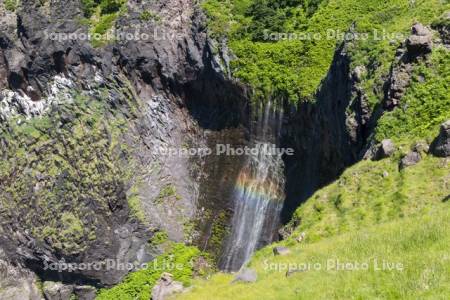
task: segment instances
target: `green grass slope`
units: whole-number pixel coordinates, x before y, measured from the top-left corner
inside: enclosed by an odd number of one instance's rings
[[[250,265],[259,275],[256,283],[231,283],[233,276],[229,274],[217,274],[209,281],[197,280],[191,292],[178,295],[176,299],[188,300],[233,299],[271,299],[275,300],[288,299],[447,299],[450,295],[450,255],[448,249],[450,241],[450,206],[442,203],[422,215],[395,221],[358,231],[338,235],[318,242],[301,244],[290,243],[291,253],[285,256],[274,256],[269,246],[256,254]],[[287,268],[302,270],[285,277]]]
[[[309,240],[314,241],[345,232],[357,230],[381,223],[414,215],[423,214],[441,203],[450,193],[450,161],[427,156],[418,165],[399,171],[398,158],[386,159],[380,162],[364,161],[345,171],[343,175],[335,182],[319,191],[297,210],[293,219],[301,224],[296,232],[307,231]]]

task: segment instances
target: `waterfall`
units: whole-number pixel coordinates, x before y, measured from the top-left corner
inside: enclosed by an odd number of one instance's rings
[[[274,240],[280,220],[280,215],[284,199],[284,186],[283,161],[280,155],[273,155],[269,150],[276,146],[280,132],[283,115],[283,110],[269,101],[259,106],[254,113],[254,120],[251,127],[252,146],[258,150],[247,157],[247,161],[239,174],[233,194],[235,203],[231,231],[225,245],[225,250],[220,261],[220,267],[227,271],[236,271],[250,258],[254,251]]]

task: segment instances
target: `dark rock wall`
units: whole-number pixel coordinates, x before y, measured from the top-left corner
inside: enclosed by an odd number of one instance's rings
[[[283,146],[295,148],[295,156],[285,156],[287,197],[283,213],[283,221],[287,222],[296,208],[319,188],[338,176],[344,169],[358,160],[368,134],[367,128],[370,116],[363,91],[358,86],[358,81],[355,77],[354,71],[350,69],[350,59],[346,50],[347,44],[343,43],[336,51],[333,61],[327,76],[323,81],[319,89],[314,103],[303,103],[295,107],[289,106],[290,112],[285,125],[283,136]]]
[[[221,195],[227,200],[228,187],[218,184],[216,190],[208,186],[225,178],[232,182],[234,174],[226,175],[211,167],[217,162],[206,159],[167,157],[154,152],[161,146],[180,149],[186,145],[199,146],[215,143],[228,135],[218,132],[226,128],[236,128],[245,122],[247,111],[245,89],[228,78],[217,64],[206,35],[203,16],[199,8],[191,1],[128,1],[127,13],[119,17],[115,26],[118,33],[134,32],[136,27],[151,35],[147,40],[120,40],[95,49],[89,41],[80,39],[56,40],[47,37],[53,33],[88,33],[87,25],[81,25],[82,9],[80,1],[42,1],[24,0],[16,12],[8,12],[0,5],[2,19],[0,35],[0,90],[8,91],[0,96],[0,121],[4,126],[12,116],[21,115],[28,118],[58,113],[58,106],[62,104],[60,94],[83,93],[104,100],[111,114],[118,113],[127,120],[127,129],[120,141],[129,149],[131,164],[124,167],[131,177],[111,184],[117,192],[117,203],[105,210],[95,209],[95,224],[83,216],[83,227],[95,227],[96,239],[83,241],[83,247],[73,252],[58,251],[51,242],[39,238],[1,209],[3,223],[0,232],[1,247],[11,262],[24,264],[45,280],[61,281],[68,283],[108,286],[117,283],[126,274],[127,270],[61,272],[43,269],[44,262],[55,262],[63,259],[67,262],[81,263],[116,259],[124,263],[149,260],[157,254],[148,249],[147,242],[155,231],[166,231],[171,240],[193,242],[199,236],[207,240],[211,227],[191,226],[199,214],[198,210],[207,205],[215,212],[214,202],[217,197],[207,195]],[[128,202],[132,193],[138,196],[144,220],[136,219]],[[141,19],[141,12],[149,9],[159,15],[160,22],[147,22]],[[88,199],[75,205],[79,209],[89,211],[102,204]],[[77,117],[70,114],[58,118],[70,126]],[[52,208],[57,221],[67,208]],[[37,198],[30,187],[30,195],[20,195],[21,199]],[[167,36],[156,40],[152,34],[156,31]],[[233,171],[239,169],[239,161],[225,163],[234,165]],[[10,146],[2,140],[0,144],[5,151]],[[116,153],[111,159],[120,162],[120,155]],[[90,148],[83,149],[83,155],[88,155]],[[66,143],[55,139],[54,144]],[[51,209],[37,206],[46,212]],[[36,222],[43,222],[37,214]],[[34,206],[30,203],[27,209],[32,210]],[[204,198],[198,199],[200,190]],[[129,189],[137,186],[137,192]],[[29,186],[36,183],[33,178]],[[4,181],[0,187],[7,187]],[[162,193],[166,189],[172,193]]]

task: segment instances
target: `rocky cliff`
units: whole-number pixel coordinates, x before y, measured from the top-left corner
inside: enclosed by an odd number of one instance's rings
[[[0,3],[0,156],[0,299],[40,299],[42,295],[37,287],[42,280],[46,299],[65,299],[73,294],[82,299],[93,299],[96,288],[116,285],[129,272],[127,268],[106,268],[105,260],[132,265],[150,261],[164,250],[151,238],[166,235],[170,240],[193,244],[219,258],[228,231],[234,207],[231,194],[244,161],[243,157],[166,155],[168,150],[213,147],[218,143],[242,146],[248,144],[251,110],[249,90],[230,76],[230,54],[225,41],[217,42],[208,37],[205,17],[196,2],[187,0],[151,1],[104,1],[111,6],[102,6],[99,1],[21,0]],[[414,67],[426,62],[436,43],[448,48],[448,31],[444,25],[435,25],[436,32],[416,23],[409,38],[398,46],[387,76],[373,89],[382,101],[372,106],[364,84],[366,76],[375,72],[378,66],[355,65],[353,59],[354,41],[345,41],[338,45],[328,72],[314,96],[315,102],[286,103],[280,146],[295,148],[295,156],[285,158],[286,196],[283,221],[288,222],[297,207],[321,187],[335,179],[348,167],[364,158],[374,158],[379,148],[374,129],[381,116],[399,107],[413,77]],[[439,155],[448,155],[448,127],[445,123],[431,149]],[[99,268],[57,269],[68,264],[89,264],[101,262]],[[439,41],[431,35],[440,33]]]
[[[148,261],[161,252],[148,242],[155,232],[165,232],[172,241],[191,242],[203,233],[194,225],[203,208],[199,195],[205,178],[213,171],[204,157],[193,158],[164,155],[161,150],[206,146],[211,139],[227,140],[227,135],[215,133],[226,127],[237,128],[243,121],[247,110],[244,90],[227,76],[219,53],[215,54],[205,32],[203,14],[193,1],[129,1],[114,13],[115,25],[108,28],[108,33],[114,32],[114,38],[96,44],[87,38],[99,25],[86,22],[86,7],[82,1],[45,1],[23,0],[12,8],[1,2],[0,7],[0,106],[2,162],[0,166],[0,206],[1,218],[0,237],[3,262],[34,271],[41,280],[61,281],[70,286],[106,286],[118,283],[129,270],[105,269],[103,265],[99,270],[56,270],[47,266],[57,263],[95,263],[109,259],[124,263],[136,263]],[[8,297],[24,299],[19,286],[32,281],[23,275],[15,284],[5,283]],[[37,293],[30,287],[28,297],[35,299]],[[212,174],[216,181],[226,175]]]

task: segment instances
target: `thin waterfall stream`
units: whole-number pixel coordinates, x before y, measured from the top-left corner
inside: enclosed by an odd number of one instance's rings
[[[220,262],[221,268],[226,271],[235,271],[242,267],[256,250],[270,243],[275,239],[280,221],[280,215],[285,197],[284,190],[284,165],[281,155],[272,151],[277,145],[282,123],[283,110],[269,101],[255,110],[251,129],[252,147],[258,151],[252,151],[238,176],[233,195],[235,206],[230,235],[225,245],[225,250]]]

